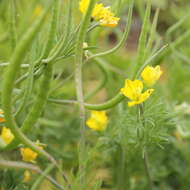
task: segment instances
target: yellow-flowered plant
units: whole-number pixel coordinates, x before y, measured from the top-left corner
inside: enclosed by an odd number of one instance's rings
[[[153,86],[155,83],[160,77],[162,74],[162,70],[161,72],[160,66],[153,67],[151,66],[146,66],[143,71],[142,70],[141,76],[147,86]]]
[[[6,144],[12,143],[10,142],[14,139],[14,135],[12,134],[10,129],[5,127],[4,126],[1,133],[1,137],[5,143]]]
[[[23,161],[30,162],[34,163],[38,155],[38,154],[31,149],[29,148],[21,148],[20,150],[22,158]]]
[[[105,6],[101,3],[97,3],[94,8],[92,12],[92,18],[93,16],[94,20],[99,21],[101,26],[114,27],[118,24],[118,22],[120,19],[121,18],[115,17],[115,15],[111,12],[110,7],[103,7]],[[85,13],[87,9],[89,4],[89,0],[81,0],[79,3],[79,7],[80,11],[84,14]]]
[[[108,118],[105,111],[91,111],[91,116],[86,122],[87,126],[92,129],[96,131],[102,131],[106,129],[108,122]]]
[[[0,123],[3,122],[5,122],[4,115],[3,109],[2,111],[0,108]]]
[[[22,158],[23,161],[35,163],[36,157],[37,159],[38,154],[35,152],[30,148],[26,147],[27,148],[20,148],[20,150]],[[42,145],[41,147],[39,141],[37,141],[36,144],[39,148],[43,149]]]
[[[131,101],[128,102],[128,106],[130,107],[135,105],[140,104],[145,101],[147,100],[154,90],[155,89],[149,89],[144,92],[142,92],[143,90],[143,85],[142,81],[138,80],[134,80],[134,81],[127,79],[126,81],[125,79],[125,84],[124,88],[121,88],[121,93],[130,99]]]

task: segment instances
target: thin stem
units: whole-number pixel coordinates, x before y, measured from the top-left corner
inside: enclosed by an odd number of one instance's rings
[[[147,177],[149,185],[149,189],[151,190],[155,189],[154,188],[152,180],[149,169],[149,165],[148,154],[146,149],[145,147],[144,154],[144,158],[143,156],[145,170],[146,172]]]
[[[146,48],[147,39],[149,26],[149,22],[151,10],[151,0],[148,0],[148,1],[145,14],[142,27],[139,39],[138,46],[138,55],[134,71],[133,75],[133,79],[135,75],[139,68],[140,67],[141,67],[143,63],[145,58]]]
[[[56,182],[53,178],[49,176],[44,174],[45,173],[41,171],[40,168],[35,165],[26,163],[24,162],[9,161],[5,160],[0,160],[0,168],[17,169],[26,169],[37,172],[39,174],[41,174],[46,178],[53,184],[58,188],[61,190],[66,190],[65,188]]]
[[[155,55],[154,53],[150,58],[148,58],[145,62],[139,69],[136,74],[134,78],[140,77],[139,76],[140,74],[145,67],[149,64],[156,58],[158,57],[156,56],[159,56],[165,49],[166,51],[166,49],[168,46],[168,44],[165,45],[156,52],[155,51]]]
[[[91,0],[89,3],[88,8],[82,20],[81,27],[80,27],[76,42],[75,55],[75,81],[76,87],[77,99],[79,103],[80,115],[80,131],[81,137],[79,147],[79,173],[81,186],[81,188],[83,183],[84,185],[85,165],[85,161],[84,163],[85,157],[85,151],[86,153],[85,146],[85,113],[84,100],[83,93],[82,74],[83,52],[83,44],[85,40],[92,11],[96,2],[96,0]]]
[[[151,190],[155,189],[154,188],[150,172],[149,167],[149,163],[147,149],[147,147],[146,144],[143,150],[143,158],[145,170],[146,173],[149,186],[149,189]],[[147,127],[144,125],[146,125],[144,115],[144,108],[143,104],[140,104],[139,107],[140,120],[142,123],[143,128]]]

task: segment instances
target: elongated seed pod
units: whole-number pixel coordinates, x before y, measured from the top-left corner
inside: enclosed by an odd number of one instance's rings
[[[22,132],[25,132],[32,128],[37,121],[37,120],[40,116],[43,109],[45,105],[47,100],[48,94],[50,87],[50,83],[52,75],[52,67],[50,63],[49,65],[45,65],[43,77],[40,84],[35,101],[31,109],[31,110],[24,121],[21,127]],[[54,37],[57,24],[57,4],[56,4],[53,10],[53,14],[48,37],[48,41],[45,49],[44,56],[47,56],[50,51],[53,44]],[[19,143],[18,139],[15,139],[11,144],[7,145],[6,149],[12,149],[16,147]],[[57,0],[56,3],[58,2]]]
[[[55,160],[48,153],[41,149],[26,137],[21,131],[18,127],[16,123],[12,114],[12,97],[14,85],[14,83],[16,79],[17,74],[20,70],[20,66],[26,54],[30,47],[33,40],[40,29],[45,20],[48,11],[50,7],[50,4],[47,8],[39,18],[34,24],[25,34],[20,42],[16,48],[10,61],[10,65],[8,66],[4,76],[3,88],[2,97],[2,103],[5,117],[7,126],[10,128],[12,133],[14,134],[15,138],[19,139],[21,142],[35,151],[42,156],[55,163]]]

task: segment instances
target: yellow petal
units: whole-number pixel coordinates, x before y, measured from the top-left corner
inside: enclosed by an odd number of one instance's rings
[[[147,100],[153,92],[155,90],[153,89],[149,89],[147,90],[143,93],[141,95],[139,101],[139,103],[141,103]]]
[[[139,80],[134,80],[134,81],[127,79],[126,81],[125,79],[125,84],[124,88],[121,89],[121,93],[123,94],[131,100],[138,100],[143,88],[143,83]]]

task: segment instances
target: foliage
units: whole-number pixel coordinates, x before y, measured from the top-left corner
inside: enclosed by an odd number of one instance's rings
[[[79,190],[135,190],[172,189],[189,190],[190,156],[189,148],[190,130],[189,73],[190,69],[189,64],[190,15],[188,11],[190,7],[189,0],[104,0],[100,1],[90,0],[86,5],[84,0],[85,9],[81,13],[79,9],[79,0],[72,1],[68,0],[33,0],[29,2],[22,0],[0,0],[0,106],[0,134],[4,126],[11,130],[15,139],[8,139],[8,145],[0,135],[0,189],[5,190],[52,189]],[[157,71],[153,68],[161,68],[159,75],[153,77],[154,81],[145,73],[152,87],[147,86],[141,74],[144,68],[151,68],[148,72]],[[31,162],[23,161],[19,150],[24,148],[30,148],[36,156]],[[24,181],[24,173],[27,169],[30,173],[29,181]],[[130,100],[137,102],[131,107],[127,106]],[[126,79],[135,86],[124,85]],[[89,128],[88,123],[89,118],[93,127]],[[151,93],[147,95],[142,92],[148,92],[151,88]],[[122,87],[126,93],[121,93]]]

